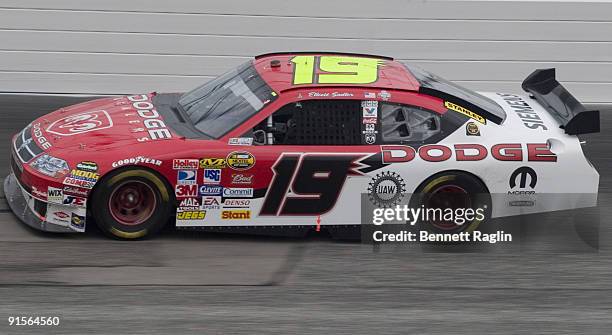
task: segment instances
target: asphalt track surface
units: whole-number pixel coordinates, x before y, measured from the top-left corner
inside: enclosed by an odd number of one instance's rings
[[[599,248],[568,248],[564,240],[573,228],[542,224],[539,235],[562,236],[554,243],[537,242],[520,250],[495,249],[485,252],[438,251],[392,246],[373,247],[365,244],[340,242],[321,236],[296,239],[202,233],[198,234],[168,231],[154,240],[131,242],[110,241],[95,230],[82,235],[51,235],[37,232],[20,223],[8,209],[4,199],[0,199],[0,334],[269,334],[313,333],[336,334],[445,334],[449,333],[498,334],[534,333],[539,334],[609,334],[612,326],[612,230],[609,226],[612,202],[604,193],[612,191],[612,133],[612,112],[603,112],[602,133],[588,137],[587,153],[601,174]],[[88,99],[47,96],[0,95],[0,177],[8,174],[9,138],[36,117],[62,106]],[[61,324],[57,327],[9,327],[8,316],[38,316],[60,316]]]

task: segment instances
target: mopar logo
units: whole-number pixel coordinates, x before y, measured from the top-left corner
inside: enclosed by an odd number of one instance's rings
[[[529,176],[529,187],[532,189],[536,187],[537,181],[537,175],[535,171],[531,168],[526,166],[524,166],[517,169],[512,173],[510,177],[509,184],[510,188],[515,188],[517,185],[517,178],[519,181],[519,188],[526,188],[527,184],[527,179]]]

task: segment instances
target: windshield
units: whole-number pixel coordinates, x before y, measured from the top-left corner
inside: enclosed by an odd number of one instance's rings
[[[219,138],[261,110],[266,104],[275,99],[278,95],[262,80],[250,61],[183,95],[178,102],[180,106],[197,129],[204,134],[214,138]]]
[[[489,114],[487,118],[495,122],[500,124],[505,119],[506,115],[502,107],[492,100],[473,91],[456,84],[416,66],[404,64],[418,81],[422,89],[428,90],[433,95],[447,99],[447,96],[451,96],[473,105]]]

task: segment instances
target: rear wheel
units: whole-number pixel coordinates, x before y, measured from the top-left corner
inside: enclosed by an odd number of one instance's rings
[[[156,174],[148,170],[136,169],[128,169],[115,172],[102,180],[97,186],[92,198],[92,214],[97,224],[104,233],[115,238],[124,239],[137,239],[152,236],[164,227],[167,222],[171,212],[172,197],[165,182]]]
[[[448,171],[434,175],[419,186],[413,195],[410,206],[414,208],[423,207],[427,209],[440,209],[444,211],[450,208],[454,212],[451,220],[450,216],[442,217],[434,215],[426,222],[421,223],[421,228],[434,233],[448,233],[471,232],[477,229],[491,214],[491,197],[485,185],[476,177],[470,174],[458,171]],[[458,214],[467,209],[473,209],[476,213],[470,216],[464,215],[464,219],[458,219]],[[479,211],[483,215],[476,215]]]

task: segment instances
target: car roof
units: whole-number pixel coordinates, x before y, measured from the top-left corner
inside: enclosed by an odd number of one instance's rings
[[[407,69],[403,64],[389,57],[373,55],[348,53],[324,52],[280,52],[260,55],[254,58],[253,65],[263,79],[275,91],[281,93],[288,90],[302,88],[339,87],[347,87],[383,89],[392,89],[412,91],[418,91],[420,86],[418,81]],[[357,57],[362,58],[377,59],[379,63],[377,80],[371,83],[363,84],[341,83],[343,84],[324,84],[318,83],[298,84],[294,84],[294,74],[295,64],[290,61],[297,56],[312,56],[319,57],[323,56],[340,57]],[[317,68],[314,73],[327,73]]]

